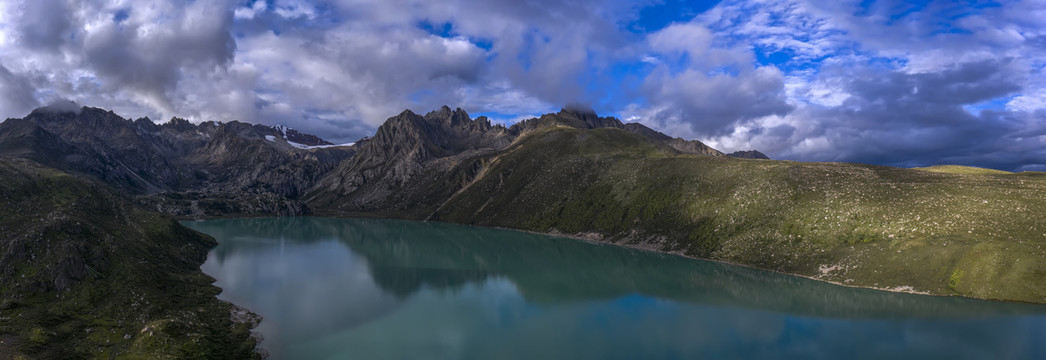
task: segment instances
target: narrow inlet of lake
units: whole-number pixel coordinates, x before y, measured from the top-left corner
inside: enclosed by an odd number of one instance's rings
[[[256,312],[264,318],[258,330],[264,337],[262,345],[274,359],[680,359],[707,358],[898,359],[1046,359],[1046,306],[903,294],[852,288],[725,264],[521,232],[436,223],[367,219],[337,219],[300,217],[189,221],[182,224],[215,237],[219,243],[202,267],[224,291],[218,297]]]

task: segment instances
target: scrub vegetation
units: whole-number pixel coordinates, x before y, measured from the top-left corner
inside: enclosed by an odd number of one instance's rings
[[[214,297],[221,291],[199,268],[210,248],[217,245],[212,238],[189,229],[161,214],[144,210],[104,187],[22,159],[0,159],[0,246],[3,250],[0,254],[0,358],[9,359],[35,358],[45,359],[88,358],[121,359],[214,359],[258,358],[251,330],[259,320],[257,316]]]
[[[621,129],[581,129],[553,126],[524,137],[502,152],[475,160],[488,165],[439,206],[412,206],[391,216],[510,228],[573,236],[792,273],[853,286],[1031,302],[1046,302],[1046,201],[1046,178],[1033,173],[1013,174],[966,167],[939,167],[929,171],[843,163],[805,163],[687,155]],[[458,174],[451,170],[441,176],[451,178]]]
[[[147,120],[130,121],[99,109],[85,108],[78,114],[38,112],[0,124],[0,306],[0,358],[257,358],[251,331],[258,317],[214,297],[220,291],[199,268],[215,240],[180,226],[169,215],[185,218],[308,214],[398,218],[472,224],[570,236],[796,274],[847,285],[946,295],[1046,303],[1046,172],[1014,173],[958,166],[905,169],[844,163],[803,163],[729,157],[696,141],[672,138],[640,125],[570,109],[504,127],[447,107],[422,116],[408,111],[389,119],[373,137],[342,148],[300,149],[274,139],[285,130],[239,123],[192,125],[178,118],[159,126]]]

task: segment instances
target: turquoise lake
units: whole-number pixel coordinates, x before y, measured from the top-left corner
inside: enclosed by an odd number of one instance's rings
[[[202,268],[224,290],[218,297],[254,311],[264,318],[257,330],[263,335],[262,345],[274,359],[905,359],[1046,359],[1046,306],[915,295],[851,288],[748,268],[614,246],[519,232],[446,224],[392,220],[310,218],[306,217],[187,221],[182,224],[215,237],[219,242]]]

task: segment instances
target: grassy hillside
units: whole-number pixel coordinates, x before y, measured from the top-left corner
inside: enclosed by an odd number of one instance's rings
[[[1046,302],[1046,180],[1042,176],[954,174],[856,164],[767,161],[684,155],[619,129],[582,130],[562,127],[542,130],[525,138],[496,157],[481,159],[488,164],[475,179],[429,214],[422,214],[435,207],[418,207],[412,212],[398,212],[395,216],[565,234],[782,271],[852,285],[1019,301]]]
[[[49,359],[82,358],[153,359],[176,358],[253,358],[255,341],[249,331],[258,321],[256,316],[214,297],[221,290],[212,285],[213,280],[198,270],[209,249],[216,245],[213,239],[188,229],[159,214],[143,210],[105,188],[23,159],[0,158],[0,296],[0,359],[34,358]]]
[[[914,168],[912,169],[934,172],[952,174],[977,175],[1004,175],[1013,174],[1010,172],[993,169],[955,165],[937,165],[935,166]]]

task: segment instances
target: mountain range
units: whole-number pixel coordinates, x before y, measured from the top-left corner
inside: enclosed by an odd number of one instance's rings
[[[340,194],[353,192],[365,184],[360,179],[369,179],[365,193],[374,198],[384,198],[388,180],[394,183],[406,181],[438,159],[445,164],[480,154],[500,151],[525,134],[548,127],[568,127],[584,129],[615,128],[638,134],[687,154],[718,156],[725,155],[697,141],[669,137],[637,123],[625,124],[614,118],[597,116],[591,112],[567,110],[524,121],[509,127],[493,125],[484,117],[473,120],[462,110],[445,107],[422,116],[407,111],[388,120],[373,137],[362,139],[355,144],[335,145],[316,136],[279,126],[266,126],[235,121],[222,123],[212,121],[194,124],[177,117],[159,125],[147,118],[125,119],[110,111],[87,107],[74,111],[61,111],[45,107],[35,110],[24,118],[0,122],[0,155],[30,159],[44,165],[97,180],[137,198],[162,212],[184,217],[243,216],[273,215],[288,216],[309,214],[311,210],[302,200],[325,189]],[[757,151],[736,153],[738,157],[767,158]]]
[[[575,107],[504,126],[447,106],[422,115],[407,110],[386,120],[373,136],[340,146],[287,128],[235,122],[194,124],[178,117],[159,125],[148,119],[129,120],[102,109],[84,107],[74,112],[41,107],[24,118],[0,122],[0,159],[32,163],[32,167],[71,174],[78,181],[104,188],[140,212],[179,218],[316,215],[343,217],[384,217],[478,225],[569,236],[789,273],[841,284],[909,292],[1046,303],[1046,185],[1046,173],[987,172],[965,167],[906,169],[860,164],[773,161],[756,150],[725,154],[698,141],[671,137],[637,123],[627,123]]]

